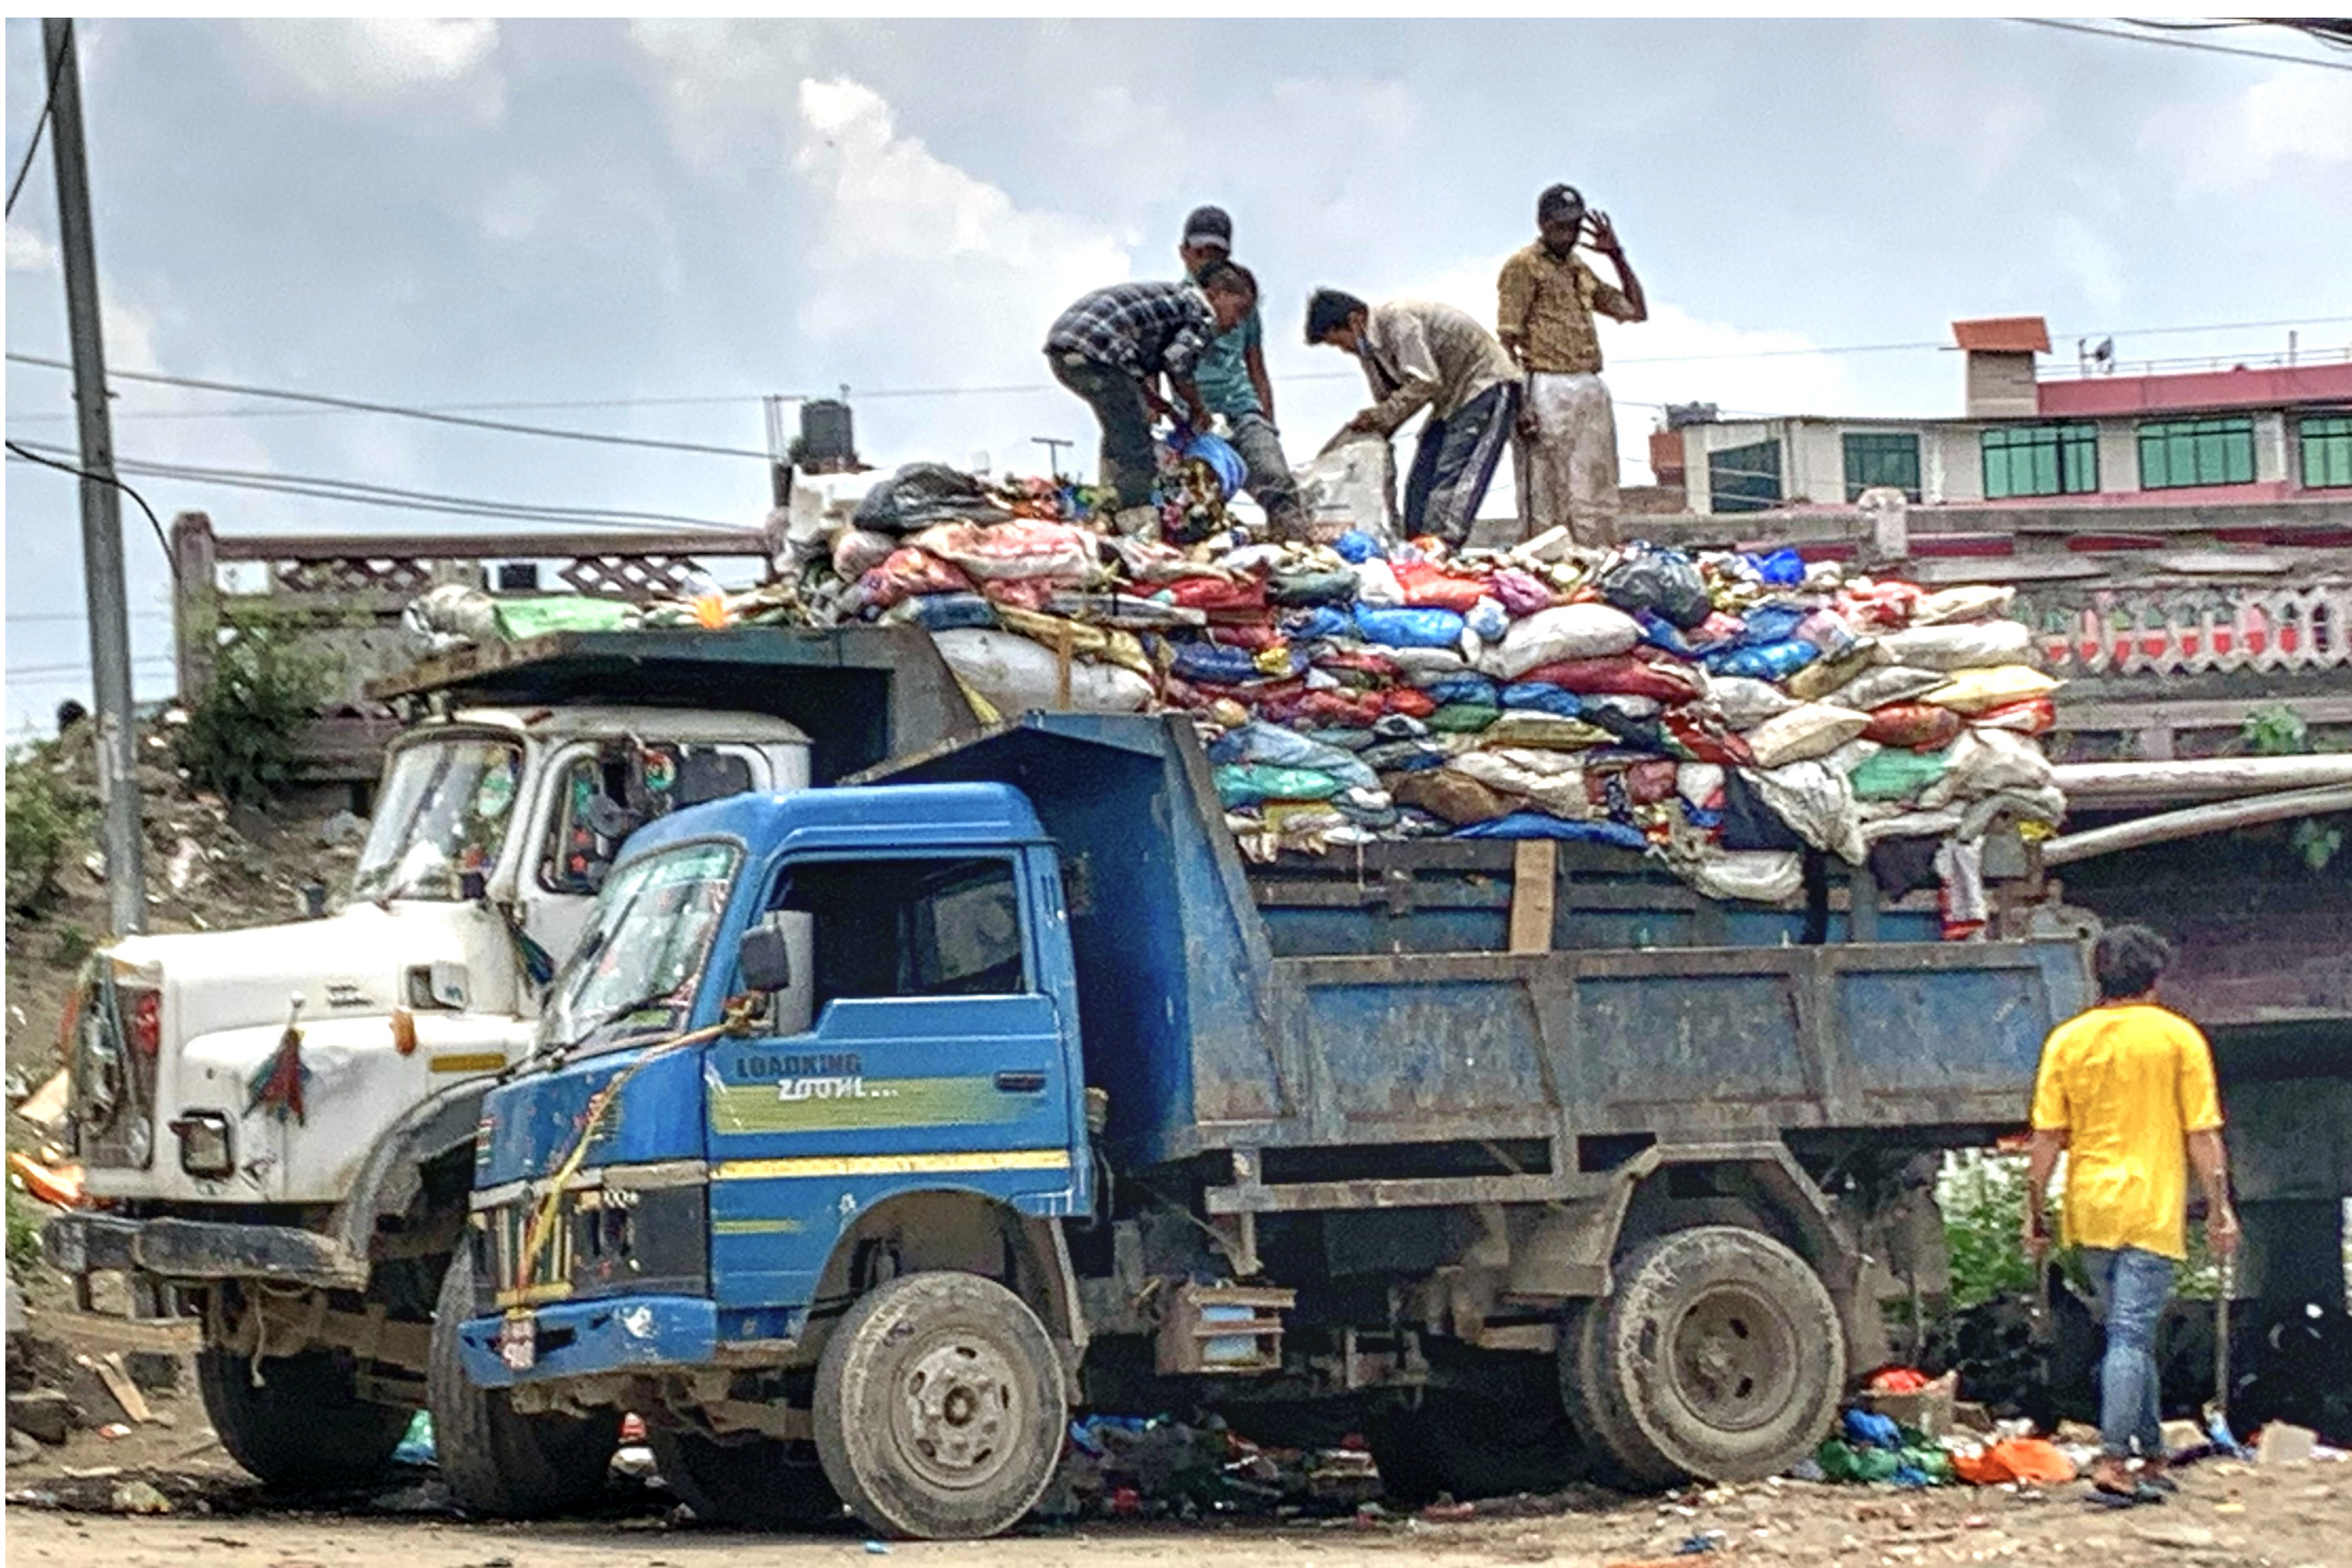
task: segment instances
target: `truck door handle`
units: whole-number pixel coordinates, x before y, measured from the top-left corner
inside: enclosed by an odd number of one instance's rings
[[[1047,1080],[1046,1074],[1041,1071],[1003,1071],[994,1075],[994,1086],[1000,1092],[1031,1094],[1041,1092],[1045,1089]]]

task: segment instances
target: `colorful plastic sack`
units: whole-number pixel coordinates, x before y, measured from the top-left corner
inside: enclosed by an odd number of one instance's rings
[[[2003,704],[1977,712],[1970,721],[1980,729],[1999,729],[2028,735],[2043,735],[2054,729],[2056,717],[2053,700],[2044,696]]]
[[[1480,735],[1480,744],[1487,746],[1508,746],[1563,750],[1580,750],[1610,744],[1615,738],[1609,731],[1581,719],[1570,720],[1538,712],[1522,710],[1502,711]]]
[[[1150,705],[1153,693],[1150,682],[1129,668],[1076,659],[1067,662],[1068,702],[1060,701],[1064,663],[1055,653],[1026,637],[1005,631],[962,629],[935,633],[932,640],[956,677],[1007,718],[1030,710],[1066,708],[1091,711],[1138,711]]]
[[[1511,798],[1470,777],[1445,766],[1428,770],[1383,775],[1383,783],[1398,804],[1423,810],[1449,824],[1458,826],[1500,818],[1515,807]]]
[[[957,567],[918,548],[905,547],[893,552],[880,565],[871,569],[858,580],[856,594],[864,605],[885,609],[912,596],[972,591],[971,580]]]
[[[1486,651],[1480,668],[1498,679],[1515,679],[1538,667],[1567,659],[1596,658],[1625,653],[1641,641],[1641,626],[1628,614],[1605,605],[1572,604],[1542,610],[1512,624],[1502,642]]]
[[[1342,607],[1318,605],[1283,616],[1277,624],[1281,634],[1291,640],[1300,641],[1351,638],[1356,635],[1352,613]]]
[[[1250,650],[1220,647],[1207,642],[1189,641],[1178,645],[1170,672],[1188,681],[1231,685],[1245,684],[1264,678]]]
[[[1697,565],[1681,551],[1636,543],[1626,548],[1601,571],[1597,586],[1606,602],[1628,613],[1648,609],[1681,630],[1696,626],[1713,612],[1713,605]]]
[[[1384,711],[1388,715],[1407,717],[1418,720],[1426,719],[1441,705],[1429,694],[1409,687],[1396,687],[1385,689],[1380,694]]]
[[[1423,608],[1441,608],[1465,615],[1486,595],[1485,584],[1476,580],[1452,575],[1433,564],[1423,562],[1397,564],[1393,569],[1410,606]]]
[[[2011,664],[1963,669],[1946,683],[1924,694],[1920,700],[1966,714],[1973,714],[2052,694],[2060,683],[2046,674],[2024,665]]]
[[[1956,1453],[1950,1457],[1952,1471],[1961,1479],[1978,1487],[2018,1483],[2044,1487],[2065,1485],[2075,1479],[2079,1472],[2071,1459],[2053,1443],[2043,1438],[2018,1437],[1997,1442],[1974,1454]]]
[[[993,627],[1000,624],[997,610],[989,599],[976,593],[958,592],[915,596],[905,600],[891,612],[891,617],[901,616],[933,632],[960,629]]]
[[[1745,737],[1757,767],[1770,769],[1788,763],[1822,757],[1862,733],[1871,722],[1871,715],[1826,703],[1804,703],[1745,732]]]
[[[1099,559],[1098,535],[1074,525],[1033,519],[1016,519],[987,526],[971,522],[945,522],[921,531],[908,542],[957,565],[976,579],[1047,579],[1082,582],[1096,571]]]
[[[1768,680],[1736,675],[1717,675],[1708,681],[1708,691],[1727,723],[1735,730],[1745,731],[1796,706],[1797,700]]]
[[[1633,655],[1622,655],[1555,661],[1526,670],[1520,676],[1521,680],[1546,683],[1580,693],[1612,693],[1651,698],[1669,706],[1688,701],[1699,695],[1700,689],[1693,678],[1675,666],[1652,663]]]
[[[1910,623],[1916,627],[1964,622],[2006,616],[2015,599],[2017,589],[2010,585],[1972,584],[1949,587],[1926,595],[1913,608]]]
[[[1499,693],[1500,705],[1506,709],[1529,710],[1571,719],[1580,717],[1583,707],[1577,694],[1544,682],[1524,681],[1503,687]]]
[[[1255,577],[1234,581],[1214,577],[1195,577],[1174,582],[1164,592],[1172,603],[1213,613],[1266,608],[1265,584]]]
[[[1538,812],[1517,811],[1500,817],[1457,829],[1451,837],[1466,839],[1548,839],[1603,844],[1637,850],[1647,849],[1647,840],[1641,832],[1615,822],[1564,819]]]
[[[1466,702],[1454,702],[1441,705],[1423,720],[1433,731],[1452,733],[1473,733],[1482,731],[1493,725],[1499,715],[1499,707]]]
[[[1343,604],[1354,598],[1359,575],[1352,568],[1322,572],[1276,573],[1267,580],[1266,595],[1271,604],[1284,605],[1317,605]]]
[[[1354,614],[1359,632],[1366,640],[1392,647],[1448,647],[1460,642],[1465,626],[1461,614],[1443,608],[1380,608],[1360,603]]]
[[[1881,665],[1861,673],[1836,690],[1841,705],[1868,710],[1892,704],[1910,702],[1947,682],[1943,673],[1908,667]]]
[[[1549,584],[1528,573],[1512,566],[1494,573],[1489,580],[1490,592],[1513,618],[1528,616],[1552,605],[1556,596]]]
[[[1874,655],[1867,647],[1850,646],[1841,652],[1828,653],[1789,677],[1785,684],[1790,694],[1804,701],[1818,701],[1834,697],[1842,706],[1862,708],[1867,705],[1844,696],[1844,688],[1873,667]]]
[[[1595,815],[1589,800],[1582,763],[1574,754],[1533,748],[1486,747],[1463,754],[1446,764],[1452,769],[1516,800],[1531,803],[1554,816],[1579,817]]]
[[[1712,674],[1748,678],[1773,683],[1783,681],[1821,657],[1819,648],[1798,638],[1784,639],[1708,651],[1701,660]]]
[[[1944,776],[1948,762],[1943,752],[1915,752],[1889,746],[1867,759],[1848,773],[1848,784],[1857,801],[1912,801]]]
[[[1920,752],[1937,750],[1951,743],[1967,723],[1955,710],[1927,703],[1895,703],[1874,710],[1862,737],[1885,746],[1899,747]]]
[[[2033,646],[2032,631],[2024,624],[2012,620],[1997,620],[1919,627],[1886,633],[1877,641],[1877,657],[1881,663],[1948,671],[1957,671],[2020,664],[2031,657]]]
[[[843,529],[834,541],[831,560],[835,574],[846,582],[854,582],[866,572],[883,563],[898,546],[898,540],[891,535],[874,531],[852,527]]]

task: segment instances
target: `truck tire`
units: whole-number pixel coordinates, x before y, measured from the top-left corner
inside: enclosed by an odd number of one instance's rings
[[[343,1353],[322,1349],[266,1359],[260,1363],[261,1385],[254,1385],[252,1358],[226,1349],[205,1348],[195,1358],[199,1393],[213,1426],[226,1451],[239,1465],[271,1488],[298,1492],[330,1492],[361,1488],[381,1478],[412,1420],[412,1411],[362,1400],[357,1394],[353,1364]]]
[[[1557,1409],[1507,1407],[1475,1394],[1442,1390],[1429,1392],[1417,1409],[1393,1411],[1370,1425],[1367,1438],[1389,1500],[1413,1508],[1437,1500],[1442,1494],[1462,1500],[1528,1493],[1546,1494],[1560,1491],[1584,1473],[1580,1447],[1564,1415]]]
[[[437,1463],[443,1478],[462,1504],[478,1513],[509,1519],[541,1518],[580,1510],[602,1494],[618,1439],[620,1415],[616,1410],[585,1417],[516,1412],[507,1390],[476,1388],[464,1376],[457,1327],[474,1310],[473,1264],[468,1251],[461,1249],[444,1275],[436,1303],[427,1373],[427,1397],[433,1418]]]
[[[765,1530],[803,1529],[843,1517],[843,1502],[811,1445],[762,1437],[725,1444],[698,1434],[655,1427],[646,1434],[657,1471],[670,1491],[705,1522]]]
[[[912,1539],[985,1538],[1009,1528],[1029,1510],[1048,1484],[1059,1458],[1066,1418],[1065,1375],[1055,1345],[1033,1310],[1013,1292],[983,1276],[934,1270],[893,1279],[858,1300],[833,1331],[820,1360],[813,1412],[816,1442],[824,1471],[856,1515],[882,1534]]]
[[[1783,1244],[1757,1231],[1728,1226],[1704,1226],[1671,1233],[1642,1245],[1617,1267],[1617,1293],[1586,1308],[1563,1345],[1562,1394],[1587,1437],[1612,1460],[1622,1479],[1655,1488],[1694,1478],[1712,1481],[1750,1480],[1780,1473],[1811,1452],[1834,1420],[1845,1376],[1844,1331],[1834,1300],[1812,1268]]]

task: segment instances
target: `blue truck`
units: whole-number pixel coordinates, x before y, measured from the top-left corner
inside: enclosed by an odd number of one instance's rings
[[[1391,1491],[1406,1498],[1553,1487],[1581,1472],[1640,1486],[1777,1474],[1824,1435],[1849,1381],[1885,1354],[1880,1300],[1917,1285],[1937,1151],[1987,1143],[2020,1122],[2044,1032],[2088,1001],[2081,944],[2062,936],[1940,943],[1932,912],[1879,904],[1866,879],[1816,875],[1806,909],[1731,906],[1698,898],[1643,858],[1600,846],[1449,842],[1372,845],[1251,865],[1228,830],[1202,748],[1182,718],[1038,713],[813,792],[743,795],[673,814],[632,837],[549,1002],[532,1058],[484,1101],[467,1237],[446,1283],[433,1353],[436,1387],[472,1387],[439,1438],[457,1488],[538,1461],[515,1434],[642,1415],[665,1477],[700,1516],[778,1527],[852,1511],[879,1533],[919,1538],[985,1536],[1016,1523],[1049,1484],[1072,1410],[1209,1409],[1274,1442],[1367,1435]]]

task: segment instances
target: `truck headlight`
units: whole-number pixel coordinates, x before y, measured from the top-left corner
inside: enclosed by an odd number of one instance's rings
[[[180,1142],[180,1163],[184,1173],[202,1178],[220,1178],[231,1174],[235,1169],[232,1131],[228,1119],[219,1112],[201,1111],[187,1113],[168,1125]]]

